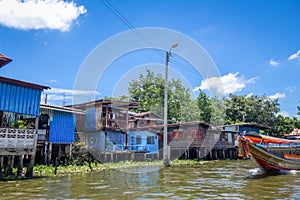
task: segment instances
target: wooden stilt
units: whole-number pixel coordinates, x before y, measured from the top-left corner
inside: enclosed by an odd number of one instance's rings
[[[51,163],[52,159],[52,144],[50,141],[49,146],[48,159],[48,163]]]
[[[217,161],[218,159],[218,151],[216,149],[214,152],[214,157]]]
[[[58,156],[61,156],[62,149],[60,144],[59,146],[58,152]]]
[[[72,159],[72,149],[73,145],[71,144],[70,143],[69,152],[69,161],[68,159],[69,163]]]
[[[23,161],[24,155],[19,155],[18,165],[17,176],[23,176],[23,166],[24,168]]]
[[[24,175],[28,178],[31,178],[33,175],[33,169],[35,161],[36,153],[37,146],[38,130],[39,117],[36,117],[35,122],[35,130],[36,132],[34,136],[34,149],[32,154],[31,155],[30,162],[26,172],[26,175]]]
[[[47,164],[48,164],[48,152],[47,148],[48,146],[48,142],[45,142],[44,153],[44,163]]]
[[[9,156],[8,159],[8,165],[7,163],[8,167],[6,173],[7,176],[10,175],[14,174],[13,173],[14,158],[14,156]]]
[[[58,159],[58,157],[56,157],[55,160],[55,166],[54,175],[58,174],[57,173]]]
[[[0,156],[0,182],[3,178],[2,170],[3,162],[3,158],[4,157]]]
[[[35,153],[31,154],[30,158],[30,162],[28,167],[27,168],[26,174],[24,175],[28,178],[31,178],[33,175],[33,170],[35,158],[35,154],[37,153],[33,152]]]

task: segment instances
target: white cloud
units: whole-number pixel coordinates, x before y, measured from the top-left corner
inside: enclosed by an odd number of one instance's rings
[[[280,64],[277,60],[276,62],[273,58],[271,60],[270,58],[269,64],[272,66],[278,66]]]
[[[289,56],[288,60],[299,59],[300,59],[300,50],[297,51],[297,52]]]
[[[41,102],[45,102],[46,96],[47,94],[47,102],[51,104],[55,104],[60,101],[63,104],[72,102],[73,97],[77,97],[76,98],[83,96],[88,98],[89,99],[94,99],[93,97],[97,96],[95,95],[100,95],[100,92],[87,90],[76,90],[57,88],[51,88],[51,89],[44,91],[42,95],[41,96]]]
[[[289,92],[293,92],[297,89],[296,86],[291,86],[293,87],[288,87],[285,89]]]
[[[269,98],[272,99],[285,98],[285,93],[277,93],[279,92],[275,93],[274,95],[270,95]]]
[[[73,1],[69,2],[62,0],[0,0],[0,24],[9,27],[26,30],[31,29],[56,29],[62,31],[68,31],[73,22],[82,14],[85,14],[87,11],[84,6],[80,6],[76,5]]]
[[[254,95],[252,92],[248,94],[245,96],[248,98]]]
[[[283,112],[278,112],[276,116],[277,116],[281,115],[285,117],[289,117],[289,113],[286,111],[281,111]]]
[[[214,77],[208,78],[202,81],[200,86],[193,89],[193,91],[198,91],[199,89],[204,90],[208,90],[212,89],[217,91],[220,94],[228,94],[232,93],[239,92],[249,84],[255,83],[254,82],[258,79],[255,77],[253,77],[249,79],[246,79],[242,76],[238,76],[238,72],[234,74],[230,73],[221,77]]]
[[[61,94],[47,94],[47,100],[58,101],[68,99],[72,99],[72,96],[65,96]],[[45,94],[42,96],[42,100],[43,99],[45,98],[46,94]]]
[[[54,94],[71,95],[98,95],[101,94],[97,91],[85,90],[74,90],[68,89],[56,88],[52,88],[49,90],[47,90],[43,93],[50,94]]]

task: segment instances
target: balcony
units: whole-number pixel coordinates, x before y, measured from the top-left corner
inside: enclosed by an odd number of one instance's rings
[[[35,149],[36,130],[34,129],[24,129],[4,128],[0,128],[0,150],[1,155],[16,154],[18,154],[25,151],[25,152],[29,153],[31,151]],[[10,152],[12,153],[7,153]]]

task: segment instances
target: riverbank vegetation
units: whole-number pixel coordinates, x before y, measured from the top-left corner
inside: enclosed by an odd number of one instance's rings
[[[256,94],[242,95],[229,94],[221,97],[210,96],[205,92],[201,90],[197,91],[198,96],[194,99],[189,91],[178,78],[177,80],[171,79],[168,84],[168,116],[169,122],[196,121],[203,121],[213,125],[227,125],[241,123],[257,123],[269,127],[268,135],[279,136],[285,133],[290,133],[296,128],[300,128],[300,121],[296,116],[290,117],[281,115],[280,110],[280,105],[278,99],[263,95],[254,95]],[[127,100],[135,102],[139,102],[138,108],[138,112],[152,111],[163,116],[164,88],[164,77],[160,74],[156,74],[150,70],[147,70],[145,74],[140,74],[139,79],[131,81],[128,90],[128,95]],[[294,105],[298,110],[298,116],[300,113],[300,106]],[[126,100],[126,96],[122,96],[122,100]]]
[[[63,165],[55,167],[54,165],[36,165],[34,168],[34,176],[50,176],[59,175],[74,174],[78,173],[82,174],[84,173],[99,172],[106,170],[122,170],[132,168],[142,168],[155,166],[160,167],[164,167],[163,162],[160,160],[156,160],[154,161],[144,161],[140,162],[134,161],[122,161],[115,163],[101,163],[96,161],[90,162],[92,163],[85,162],[81,165],[75,165],[71,164],[67,165]],[[175,167],[182,166],[189,166],[202,165],[209,162],[216,162],[218,161],[213,161],[191,160],[181,160],[177,159],[172,161],[171,162],[171,166]]]
[[[97,172],[95,173],[100,173],[106,170],[116,170],[125,171],[127,170],[136,172],[139,170],[150,171],[153,169],[157,170],[164,167],[163,162],[160,160],[136,162],[138,161],[122,161],[115,163],[101,163],[95,160],[91,163],[85,162],[81,165],[72,164],[55,166],[51,164],[49,165],[34,165],[33,178],[44,177],[59,176],[63,176],[73,174],[87,174]],[[217,160],[210,161],[196,160],[181,160],[177,159],[172,161],[171,162],[171,167],[199,166],[209,163],[216,162],[220,162]],[[15,167],[12,174],[8,176],[2,177],[1,181],[10,181],[23,180],[28,179],[24,176],[18,176]]]

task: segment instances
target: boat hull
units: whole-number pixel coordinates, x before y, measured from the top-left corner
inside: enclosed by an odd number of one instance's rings
[[[251,141],[244,139],[245,140],[247,144],[247,148],[249,152],[250,158],[262,169],[267,172],[285,170],[300,170],[300,162],[296,160],[285,159],[277,156],[269,152],[268,150],[261,146]]]

